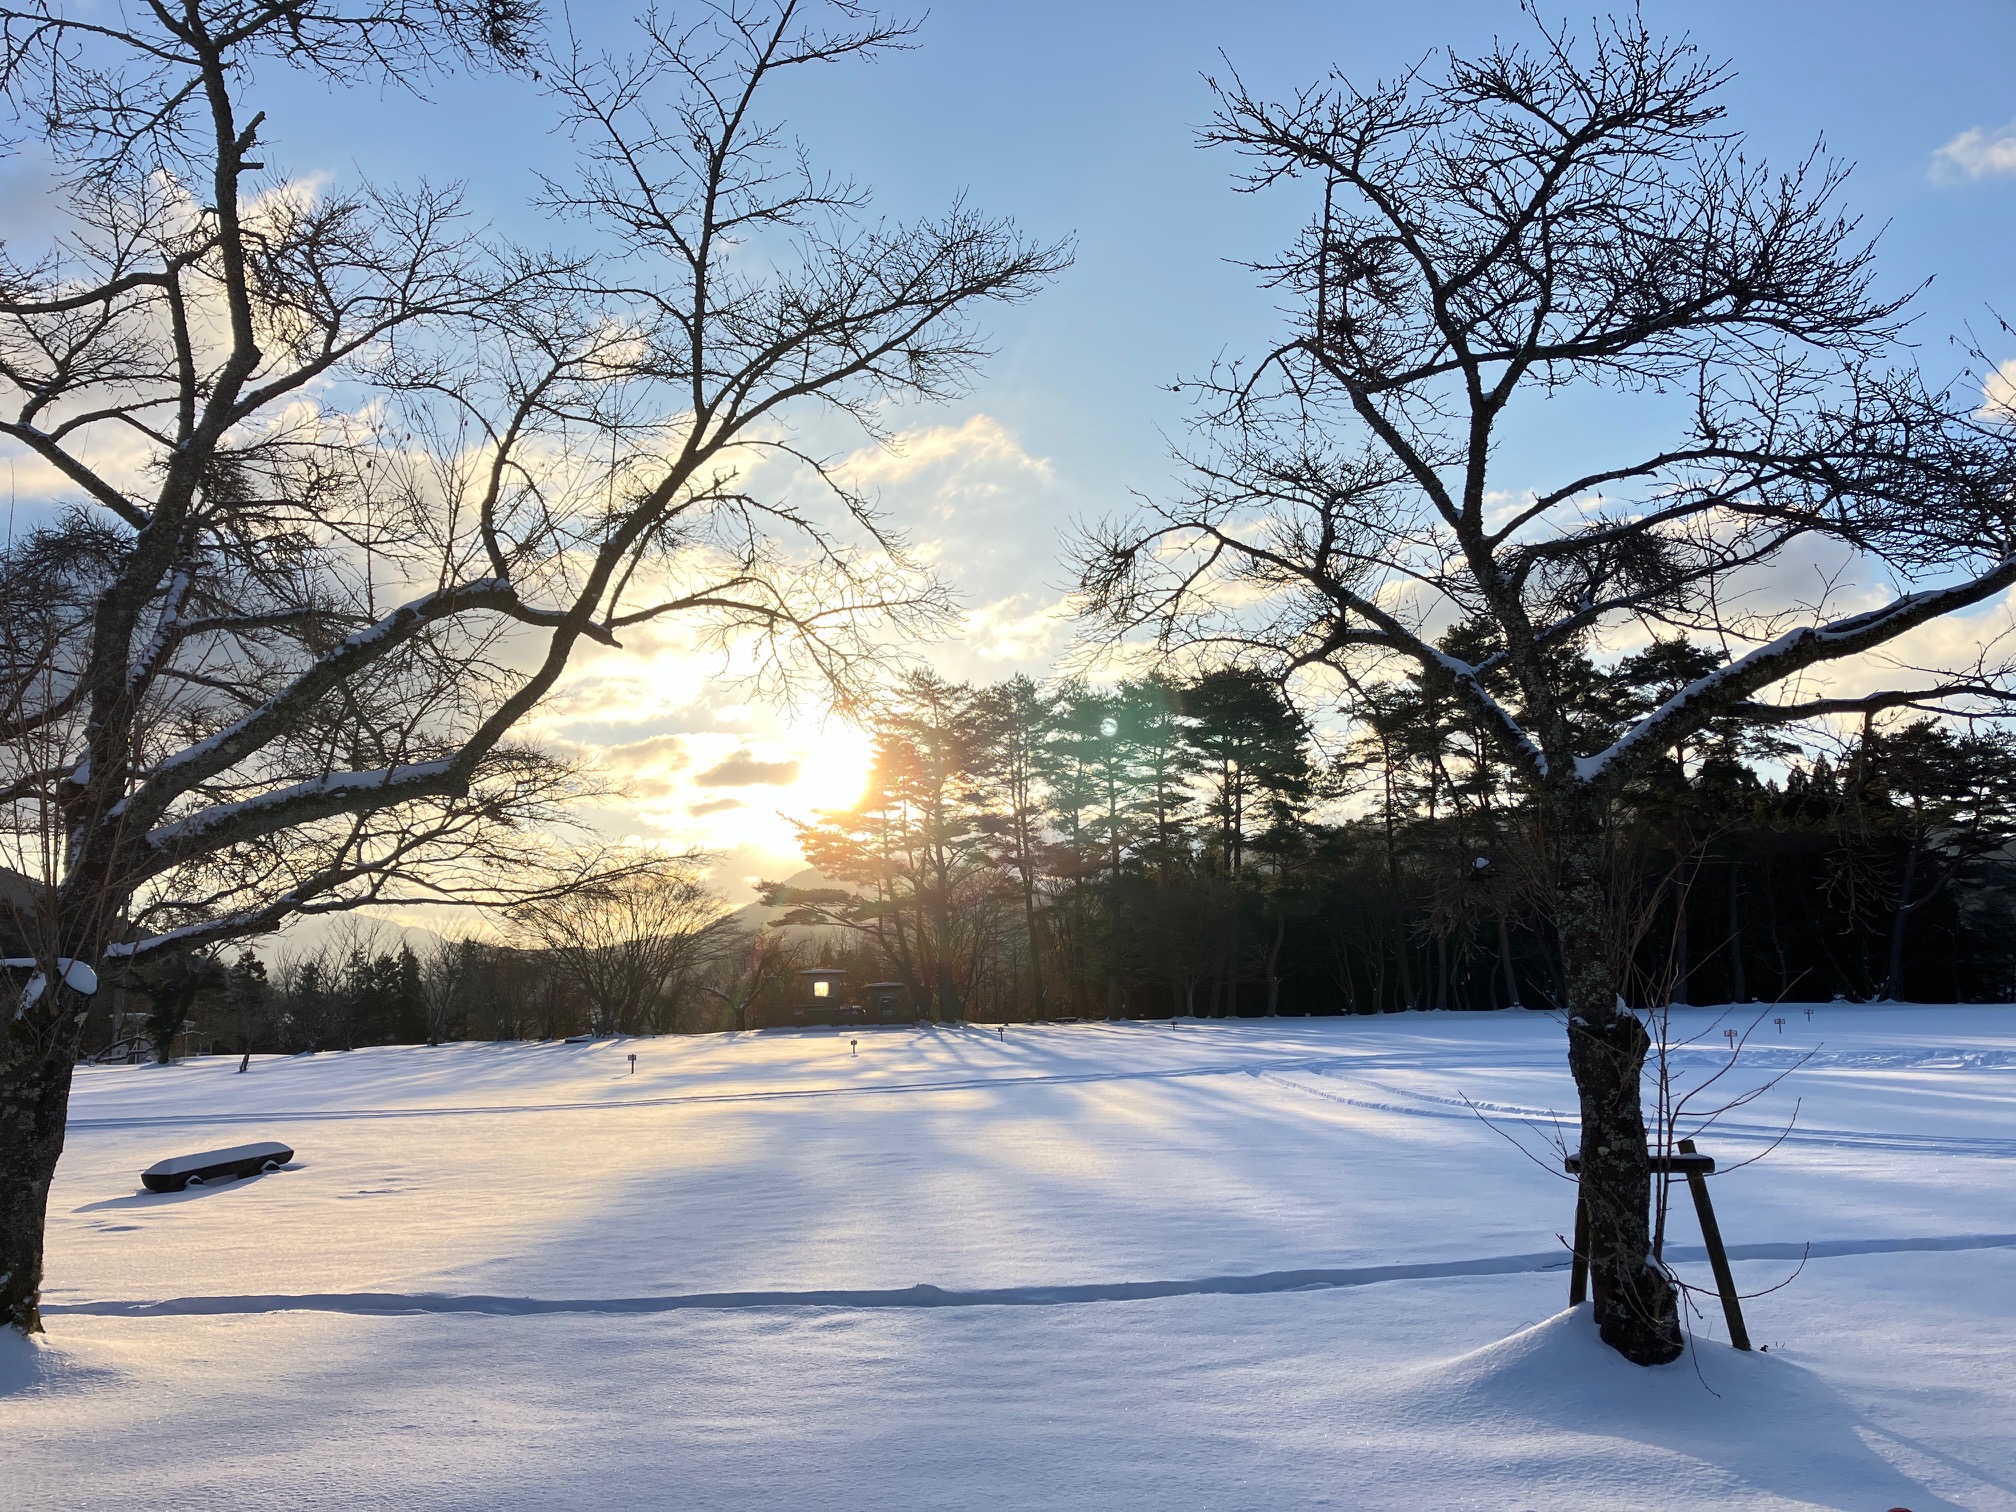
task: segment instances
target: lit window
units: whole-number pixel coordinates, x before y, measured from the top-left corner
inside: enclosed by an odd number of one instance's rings
[[[813,983],[813,996],[817,998],[825,998],[830,996],[831,982],[823,980],[818,980]]]

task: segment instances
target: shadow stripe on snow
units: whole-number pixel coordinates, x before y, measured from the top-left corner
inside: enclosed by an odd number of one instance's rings
[[[297,1310],[369,1315],[463,1313],[520,1316],[566,1313],[652,1314],[688,1310],[787,1309],[874,1309],[1065,1305],[1146,1300],[1195,1295],[1247,1295],[1360,1286],[1390,1281],[1529,1273],[1565,1268],[1567,1258],[1558,1250],[1543,1253],[1342,1269],[1304,1269],[1198,1279],[959,1290],[921,1284],[909,1288],[707,1293],[634,1298],[556,1299],[471,1295],[376,1293],[292,1294],[185,1297],[155,1301],[104,1301],[44,1304],[43,1313],[147,1317],[255,1314]],[[1735,1260],[1792,1260],[1914,1251],[1948,1251],[2016,1247],[2016,1234],[1732,1245],[1728,1251]],[[1703,1262],[1707,1254],[1701,1247],[1673,1247],[1674,1262]]]
[[[1262,1074],[1262,1070],[1303,1070],[1336,1067],[1353,1068],[1365,1062],[1351,1056],[1258,1063],[1238,1062],[1162,1068],[1107,1070],[1076,1073],[1026,1073],[926,1081],[764,1088],[736,1091],[671,1093],[655,1096],[536,1103],[305,1109],[243,1110],[71,1117],[65,1127],[70,1132],[297,1122],[393,1120],[567,1112],[597,1112],[690,1105],[726,1104],[853,1096],[875,1096],[1136,1081],[1162,1081]]]
[[[1362,1084],[1396,1099],[1415,1098],[1415,1103],[1374,1100],[1333,1092],[1272,1071],[1249,1069],[1246,1074],[1265,1082],[1337,1104],[1380,1113],[1447,1120],[1519,1123],[1533,1129],[1572,1132],[1579,1123],[1577,1115],[1555,1110],[1446,1097],[1423,1090],[1396,1088],[1365,1079]],[[1712,1137],[1757,1140],[1778,1144],[1860,1149],[1907,1154],[1941,1154],[2016,1159],[2016,1138],[1900,1133],[1763,1125],[1718,1121],[1712,1125]]]

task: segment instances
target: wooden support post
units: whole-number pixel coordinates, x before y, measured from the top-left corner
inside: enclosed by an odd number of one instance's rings
[[[1569,1303],[1571,1307],[1579,1305],[1586,1300],[1589,1267],[1590,1221],[1587,1207],[1581,1196],[1578,1182],[1578,1193],[1575,1212]]]
[[[1707,1252],[1719,1291],[1733,1347],[1746,1352],[1752,1348],[1747,1331],[1728,1258],[1709,1197],[1705,1176],[1696,1169],[1687,1169],[1685,1174],[1696,1209]],[[1694,1140],[1681,1140],[1678,1147],[1681,1154],[1695,1154]]]

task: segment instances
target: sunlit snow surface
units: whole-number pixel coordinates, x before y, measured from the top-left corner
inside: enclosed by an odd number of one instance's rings
[[[1535,1508],[2016,1507],[2016,1008],[1773,1008],[1704,1107],[1812,1059],[1699,1139],[1727,1167],[1711,1186],[1746,1291],[1795,1280],[1747,1304],[1759,1355],[1733,1353],[1710,1298],[1688,1360],[1649,1372],[1617,1360],[1563,1304],[1572,1189],[1558,1173],[1558,1140],[1574,1141],[1559,1021],[1540,1013],[1008,1029],[838,1033],[384,1049],[304,1057],[81,1071],[53,1204],[47,1346],[0,1345],[0,1506],[11,1508]],[[142,1194],[136,1173],[159,1158],[270,1137],[300,1151],[290,1170],[177,1195]],[[1691,1083],[1728,1066],[1722,1027],[1753,1023],[1693,1010],[1676,1068]],[[1668,1241],[1685,1277],[1710,1284],[1683,1196]]]

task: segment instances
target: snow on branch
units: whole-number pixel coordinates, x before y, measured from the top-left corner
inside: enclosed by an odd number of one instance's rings
[[[145,824],[164,811],[173,799],[261,748],[303,710],[357,672],[438,620],[475,609],[516,610],[520,601],[506,578],[488,578],[439,590],[407,603],[350,635],[282,690],[232,724],[158,763],[142,790],[110,818]]]
[[[2002,557],[1990,570],[1960,583],[1901,596],[1885,605],[1823,625],[1798,627],[1677,690],[1603,752],[1575,760],[1576,779],[1592,785],[1611,780],[1640,753],[1663,750],[1716,715],[1730,710],[1754,693],[1806,667],[1841,659],[1878,646],[1925,622],[1980,602],[2016,582],[2016,554]]]
[[[47,978],[38,961],[31,957],[0,959],[0,967],[18,970],[32,970],[32,974],[24,986],[14,1016],[20,1018],[41,999],[47,987]],[[99,978],[90,963],[60,956],[55,963],[65,986],[85,997],[93,995],[99,990]]]
[[[452,792],[463,783],[458,770],[465,757],[449,757],[427,762],[363,771],[333,773],[231,803],[215,805],[149,832],[145,844],[162,860],[155,870],[179,860],[185,850],[207,850],[227,840],[252,838],[329,815],[391,805],[422,796]]]
[[[1485,686],[1481,668],[1423,642],[1427,653],[1454,680],[1461,691],[1496,728],[1500,738],[1516,758],[1523,759],[1533,776],[1543,780],[1550,774],[1549,759],[1543,750]]]

